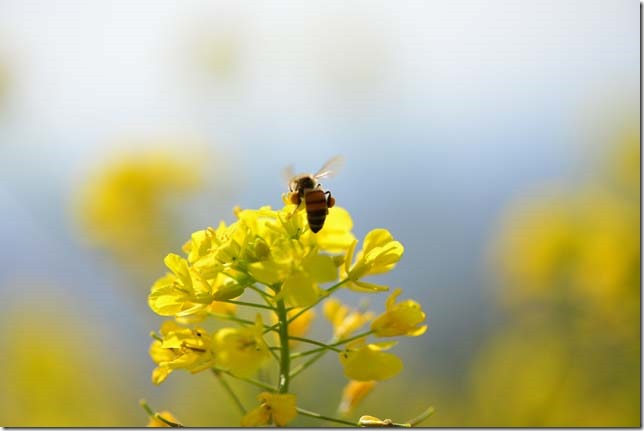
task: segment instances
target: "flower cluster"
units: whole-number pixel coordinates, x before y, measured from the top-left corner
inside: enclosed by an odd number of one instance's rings
[[[294,419],[298,413],[315,417],[320,415],[298,407],[295,394],[289,393],[289,382],[327,352],[335,350],[350,386],[363,390],[345,390],[343,413],[353,408],[378,381],[393,377],[403,369],[402,360],[388,351],[396,342],[368,342],[367,337],[419,336],[428,328],[423,323],[426,317],[420,305],[412,300],[396,301],[402,289],[395,289],[386,302],[385,311],[378,316],[367,310],[352,310],[330,295],[341,288],[367,293],[388,292],[389,287],[364,279],[393,270],[405,252],[403,246],[386,229],[374,229],[366,235],[358,251],[359,242],[352,233],[353,222],[347,210],[337,207],[330,208],[323,230],[315,234],[309,229],[305,211],[288,204],[279,211],[266,206],[256,210],[235,208],[236,222],[194,232],[183,247],[184,257],[171,253],[164,259],[169,272],[154,283],[148,298],[149,307],[159,315],[175,318],[164,322],[150,349],[150,355],[157,365],[152,375],[153,383],[162,383],[173,370],[182,369],[195,373],[210,369],[218,379],[233,377],[255,385],[264,391],[258,396],[259,406],[248,413],[238,401],[244,426],[275,424],[281,427]],[[332,324],[333,334],[327,342],[304,338],[315,316],[313,306],[324,304],[323,314]],[[279,367],[279,381],[274,384],[254,378],[258,371],[270,363],[272,357]],[[210,332],[199,326],[207,317],[236,323],[236,327],[226,327]],[[256,311],[254,320],[245,318],[237,310],[242,307]],[[359,423],[325,418],[354,426]],[[369,329],[358,332],[369,323]]]

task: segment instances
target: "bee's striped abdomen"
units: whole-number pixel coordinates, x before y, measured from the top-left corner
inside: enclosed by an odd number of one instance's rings
[[[312,232],[316,233],[322,229],[328,212],[326,195],[322,190],[316,189],[318,190],[312,190],[306,193],[304,198],[305,202],[309,226]]]

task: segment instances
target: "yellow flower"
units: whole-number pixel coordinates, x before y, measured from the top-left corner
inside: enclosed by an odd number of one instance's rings
[[[294,269],[285,279],[283,283],[281,292],[289,306],[298,307],[305,307],[314,304],[321,296],[319,285],[321,283],[335,281],[338,277],[338,271],[331,256],[325,255],[312,254],[301,262],[301,268]]]
[[[217,274],[211,282],[206,281],[197,270],[190,266],[186,260],[175,254],[168,254],[164,261],[166,265],[172,272],[156,281],[151,290],[148,300],[150,308],[159,315],[168,316],[184,317],[194,314],[203,313],[214,301],[231,299],[240,296],[246,286],[250,284],[250,280],[245,279],[243,275],[237,280],[221,273]]]
[[[352,310],[335,298],[328,298],[323,305],[323,311],[326,318],[332,323],[334,330],[334,338],[340,340],[350,336],[367,322],[374,318],[373,312],[362,312],[358,310]]]
[[[149,427],[170,427],[170,425],[157,418],[151,418],[146,426]],[[158,415],[171,422],[178,424],[179,422],[174,416],[173,414],[168,411],[162,411],[158,413]]]
[[[350,380],[343,390],[342,398],[338,408],[338,412],[343,415],[349,414],[375,387],[377,382],[372,380],[370,381],[362,381]]]
[[[216,366],[228,370],[233,374],[242,377],[249,377],[257,371],[263,364],[266,359],[270,357],[270,353],[267,345],[263,338],[263,333],[264,327],[260,316],[258,313],[254,327],[234,328],[224,328],[217,331],[214,335],[214,342],[215,362]]]
[[[412,336],[418,336],[424,334],[427,329],[427,325],[419,326],[424,320],[426,316],[418,302],[411,300],[406,300],[399,303],[395,303],[396,298],[403,292],[399,287],[390,296],[386,302],[386,311],[375,319],[372,323],[371,328],[374,332],[376,336],[387,337],[403,335]]]
[[[345,351],[339,353],[339,358],[344,370],[345,375],[351,379],[360,381],[379,380],[384,380],[392,377],[399,373],[403,367],[402,361],[396,356],[392,354],[383,352],[396,344],[395,342],[381,343],[377,343],[365,345],[362,339],[348,345]]]
[[[198,273],[190,268],[186,260],[175,254],[168,254],[164,260],[165,264],[173,272],[156,281],[151,290],[148,300],[150,308],[158,314],[164,316],[171,316],[175,315],[182,316],[195,313],[203,309],[214,300],[210,286]]]
[[[272,422],[278,427],[282,427],[289,423],[297,416],[296,405],[296,397],[292,394],[275,394],[264,392],[258,395],[258,399],[260,406],[254,409],[242,418],[241,425],[245,427],[252,426],[261,426],[266,425]]]
[[[353,255],[357,241],[354,241],[348,251],[344,269],[350,281],[346,286],[354,290],[365,292],[375,292],[388,290],[387,286],[380,285],[361,281],[362,278],[371,275],[383,274],[392,270],[400,259],[405,249],[400,242],[394,240],[390,232],[385,229],[376,229],[371,231],[366,235],[362,249],[356,256],[355,261],[352,266]]]
[[[180,327],[173,321],[165,321],[160,328],[161,340],[155,340],[150,347],[149,354],[158,367],[152,372],[152,379],[155,384],[161,384],[171,372],[177,369],[185,369],[193,373],[205,370],[214,364],[214,359],[211,352],[212,338],[204,329],[198,328],[193,329]]]
[[[321,294],[319,284],[338,280],[338,269],[332,257],[324,254],[317,254],[317,249],[307,250],[299,241],[283,239],[274,243],[274,247],[271,251],[271,258],[265,261],[253,263],[249,267],[249,273],[257,280],[265,284],[272,284],[282,281],[281,294],[289,306],[296,307],[303,307],[310,306],[318,300]]]

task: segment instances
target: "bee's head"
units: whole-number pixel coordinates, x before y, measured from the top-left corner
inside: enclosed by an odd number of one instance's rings
[[[300,175],[295,177],[290,181],[289,186],[289,190],[294,192],[298,192],[302,190],[309,189],[313,189],[317,187],[317,181],[313,176],[308,174]]]

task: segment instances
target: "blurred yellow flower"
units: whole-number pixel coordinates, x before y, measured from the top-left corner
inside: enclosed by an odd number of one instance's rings
[[[639,132],[635,131],[620,138],[607,157],[594,169],[592,181],[564,190],[559,186],[525,194],[526,198],[513,204],[504,219],[499,237],[494,245],[495,267],[503,283],[497,297],[505,304],[513,325],[498,332],[475,359],[473,370],[472,414],[475,426],[601,426],[605,427],[638,426],[640,419],[640,297],[641,293]]]
[[[196,191],[202,182],[201,173],[202,165],[198,158],[190,156],[185,152],[159,149],[125,153],[96,169],[83,185],[77,197],[75,209],[86,238],[93,244],[109,251],[124,263],[146,267],[153,265],[162,253],[170,247],[175,235],[173,228],[178,202],[176,198],[184,199],[190,193]]]
[[[418,336],[424,334],[427,329],[427,325],[419,326],[425,319],[425,314],[422,310],[420,304],[412,300],[406,300],[399,303],[395,303],[396,298],[402,293],[402,289],[398,288],[389,296],[386,302],[386,311],[375,319],[371,324],[371,328],[375,335],[381,337],[387,337],[403,335],[412,336]]]
[[[162,383],[170,373],[177,369],[185,369],[193,373],[202,371],[214,365],[214,358],[212,354],[212,337],[203,329],[199,328],[193,329],[181,327],[173,321],[165,321],[159,331],[161,339],[153,342],[150,348],[149,353],[153,361],[158,365],[152,374],[152,381],[156,384]]]
[[[214,341],[215,363],[217,367],[224,369],[235,375],[242,377],[249,377],[255,373],[264,363],[270,356],[268,346],[263,338],[263,333],[264,327],[260,315],[257,314],[256,322],[254,326],[241,328],[224,328],[217,331],[214,335]]]
[[[343,415],[347,415],[373,390],[376,385],[377,381],[362,381],[350,380],[343,389],[342,398],[338,408],[338,412]]]
[[[312,308],[306,310],[290,323],[288,327],[288,333],[290,337],[304,337],[309,331],[316,314],[315,310]],[[302,311],[302,308],[293,308],[286,313],[289,320]],[[298,344],[298,340],[289,340],[289,345],[291,348]],[[272,313],[273,323],[275,324],[279,322],[276,315]],[[277,333],[275,333],[276,340],[279,342],[279,337]]]
[[[251,426],[261,426],[270,424],[272,421],[277,427],[282,427],[289,423],[297,416],[296,405],[296,397],[292,394],[275,394],[264,392],[258,395],[258,399],[260,406],[254,409],[242,418],[241,425],[246,427]]]
[[[360,381],[381,380],[389,379],[399,373],[403,367],[402,361],[396,356],[392,354],[383,352],[383,350],[387,350],[394,346],[396,342],[365,344],[363,339],[349,344],[343,352],[339,353],[339,358],[344,370],[345,375],[351,379]]]
[[[385,229],[376,229],[369,232],[365,237],[362,250],[355,256],[355,262],[351,265],[352,260],[357,241],[353,242],[347,253],[344,269],[350,281],[346,286],[354,290],[364,292],[372,292],[385,291],[390,289],[386,286],[365,282],[360,280],[365,276],[381,274],[391,271],[396,265],[402,256],[404,248],[400,242],[394,240],[390,232]]]
[[[375,317],[373,312],[362,312],[358,310],[352,310],[336,298],[328,298],[323,305],[323,311],[325,316],[332,324],[334,331],[334,339],[340,340],[349,337],[366,323]]]
[[[131,367],[132,359],[115,353],[113,344],[106,341],[113,339],[93,313],[90,303],[49,282],[31,281],[10,281],[5,278],[0,288],[22,293],[18,296],[3,295],[3,311],[0,315],[0,354],[2,358],[0,402],[0,424],[7,427],[118,427],[131,426],[141,420],[140,413],[132,405],[131,397],[123,396],[133,389],[130,381],[137,378],[135,367]]]
[[[151,417],[146,427],[170,427],[172,426],[157,418]],[[174,416],[173,414],[168,411],[162,411],[157,414],[161,416],[165,419],[173,423],[178,424],[179,422]]]
[[[603,187],[593,186],[584,189],[572,196],[561,195],[528,203],[521,202],[511,209],[503,231],[495,247],[496,267],[507,285],[515,287],[499,292],[506,303],[516,305],[535,300],[546,302],[573,303],[587,310],[589,316],[609,321],[625,329],[639,302],[639,204],[625,200]]]

